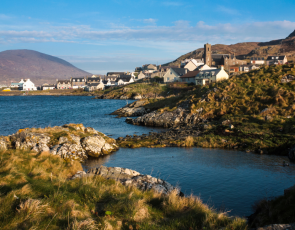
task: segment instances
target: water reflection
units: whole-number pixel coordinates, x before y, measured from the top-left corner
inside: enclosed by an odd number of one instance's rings
[[[193,194],[201,196],[202,199],[210,204],[214,204],[216,208],[220,208],[228,210],[232,210],[231,214],[240,215],[248,215],[252,213],[251,204],[260,199],[267,197],[279,196],[283,194],[283,190],[295,184],[295,165],[290,163],[286,157],[261,155],[236,151],[216,149],[188,148],[141,148],[139,149],[121,149],[112,155],[103,157],[95,160],[88,160],[84,165],[85,170],[103,165],[114,167],[121,167],[130,168],[145,174],[149,174],[166,180],[175,185],[179,185],[184,193],[187,195]],[[283,167],[283,161],[288,161],[290,165],[289,167]]]

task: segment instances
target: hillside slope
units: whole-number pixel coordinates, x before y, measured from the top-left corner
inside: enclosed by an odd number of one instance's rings
[[[295,29],[289,36],[284,39],[280,39],[267,42],[247,42],[228,45],[217,44],[212,46],[212,54],[234,54],[240,59],[249,59],[257,56],[266,58],[269,55],[286,54],[289,60],[294,60],[295,56]],[[175,60],[165,65],[171,65],[171,66],[180,64],[183,59],[190,58],[202,58],[204,51],[203,47],[195,50],[181,56]]]
[[[64,60],[59,58],[41,53],[36,51],[30,50],[8,50],[6,51],[0,52],[0,84],[10,84],[11,81],[18,81],[22,78],[29,78],[36,84],[48,83],[52,83],[56,81],[56,79],[68,79],[71,77],[76,77],[90,75],[90,73],[77,68],[71,64]]]
[[[197,86],[183,94],[173,97],[160,100],[151,100],[144,106],[149,112],[141,116],[134,119],[127,119],[128,123],[139,125],[169,127],[173,133],[168,139],[171,143],[172,137],[176,140],[171,144],[182,145],[178,131],[180,129],[193,137],[191,146],[209,147],[219,147],[233,148],[243,150],[247,150],[260,153],[271,153],[281,155],[288,155],[288,149],[295,144],[295,120],[294,116],[295,110],[295,67],[293,63],[288,65],[264,67],[258,70],[232,77],[231,79],[216,83],[213,83],[208,86]]]

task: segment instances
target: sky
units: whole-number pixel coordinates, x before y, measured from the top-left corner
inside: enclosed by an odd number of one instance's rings
[[[163,64],[174,60],[186,53],[202,47],[204,43],[219,44],[234,44],[240,42],[263,42],[287,37],[295,28],[295,0],[249,0],[245,1],[235,0],[213,0],[209,1],[191,0],[184,1],[178,0],[171,1],[165,0],[83,0],[1,0],[0,9],[0,51],[16,49],[28,49],[37,51],[64,59],[77,67],[94,74],[105,74],[110,71],[132,71],[135,67],[150,63],[155,64]]]

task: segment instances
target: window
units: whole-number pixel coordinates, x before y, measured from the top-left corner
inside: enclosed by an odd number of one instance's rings
[[[77,83],[78,82],[81,80],[77,79]]]
[[[73,79],[73,82],[75,82],[75,79]]]
[[[167,79],[168,82],[170,80],[168,76]]]

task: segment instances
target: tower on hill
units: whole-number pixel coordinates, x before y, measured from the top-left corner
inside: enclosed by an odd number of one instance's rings
[[[212,53],[211,44],[208,44],[208,43],[204,45],[204,63],[211,67],[212,63]]]

